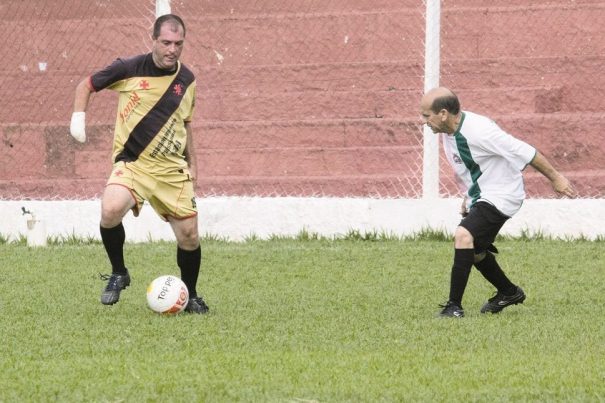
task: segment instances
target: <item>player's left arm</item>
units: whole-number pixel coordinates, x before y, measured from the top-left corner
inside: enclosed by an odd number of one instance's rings
[[[189,170],[193,181],[195,182],[197,178],[197,160],[193,138],[192,131],[191,122],[185,122],[185,128],[187,136],[186,146],[184,152],[185,160],[187,161]]]
[[[550,163],[543,154],[536,150],[536,153],[530,164],[534,168],[550,180],[553,188],[556,192],[571,197],[576,196],[576,193],[569,180],[556,170]]]
[[[558,193],[571,197],[577,196],[569,180],[556,170],[550,163],[545,156],[532,146],[527,143],[512,136],[503,130],[496,124],[494,123],[490,131],[486,134],[483,146],[493,152],[501,155],[522,171],[528,163],[543,175],[549,179],[554,190]]]

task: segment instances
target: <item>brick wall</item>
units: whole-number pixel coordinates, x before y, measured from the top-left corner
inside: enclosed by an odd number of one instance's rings
[[[418,197],[421,189],[422,143],[417,107],[423,85],[424,6],[421,1],[369,0],[313,2],[263,1],[202,1],[184,5],[173,2],[174,12],[184,15],[189,31],[183,60],[197,73],[199,90],[197,116],[194,125],[200,170],[199,195]],[[474,1],[442,1],[442,83],[456,90],[465,108],[492,116],[507,130],[537,146],[563,171],[574,179],[585,197],[605,197],[605,144],[599,130],[605,120],[602,96],[605,80],[600,72],[605,60],[605,28],[594,15],[605,16],[604,5],[596,1]],[[94,10],[100,15],[90,18],[89,2],[78,2],[62,13],[32,5],[0,5],[0,14],[6,21],[7,53],[15,56],[0,60],[1,139],[0,198],[87,198],[99,195],[110,169],[110,149],[116,98],[109,90],[93,96],[88,115],[88,142],[82,145],[67,136],[75,85],[80,79],[118,57],[149,51],[150,18],[140,16],[150,8],[146,1],[133,2],[140,8],[121,6],[120,10]],[[531,196],[552,196],[542,180],[531,170],[526,173]],[[446,179],[440,184],[443,195],[456,192]],[[40,72],[37,62],[46,61],[49,69]]]

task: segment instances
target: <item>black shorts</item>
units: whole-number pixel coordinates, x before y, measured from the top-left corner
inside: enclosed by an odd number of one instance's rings
[[[502,213],[495,207],[489,203],[480,201],[474,204],[470,209],[468,213],[461,221],[459,225],[468,230],[474,238],[474,243],[475,253],[479,254],[487,250],[497,252],[492,244],[500,230],[506,221],[510,218]]]

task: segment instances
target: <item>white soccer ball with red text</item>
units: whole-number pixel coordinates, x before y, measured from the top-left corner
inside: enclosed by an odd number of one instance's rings
[[[157,278],[152,281],[147,288],[147,301],[149,308],[155,312],[162,314],[177,314],[184,310],[188,302],[189,296],[187,287],[181,279],[172,275],[165,275]]]

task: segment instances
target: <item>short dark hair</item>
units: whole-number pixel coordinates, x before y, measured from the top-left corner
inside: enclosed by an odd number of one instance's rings
[[[450,95],[441,96],[435,98],[431,106],[431,109],[435,114],[444,109],[450,113],[456,115],[460,112],[460,103],[458,97],[453,93]]]
[[[154,24],[152,38],[156,39],[159,37],[162,25],[168,22],[172,22],[173,26],[180,25],[183,29],[183,37],[186,33],[185,25],[182,19],[178,16],[174,14],[166,14],[157,18]]]

